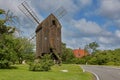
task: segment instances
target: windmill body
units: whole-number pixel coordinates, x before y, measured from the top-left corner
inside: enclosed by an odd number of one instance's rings
[[[58,56],[56,55],[60,56],[61,52],[61,25],[56,17],[52,14],[50,14],[47,18],[40,23],[36,29],[36,57],[39,57],[45,54],[48,54],[53,53],[53,55]]]

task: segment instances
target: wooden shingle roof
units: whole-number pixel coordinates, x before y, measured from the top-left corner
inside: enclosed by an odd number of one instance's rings
[[[52,14],[51,13],[48,17],[39,24],[35,31],[36,33],[43,27],[42,24],[46,24],[47,23],[48,25],[47,21],[49,21],[49,22],[53,20],[53,18],[56,22],[58,26],[59,24],[61,28],[61,25],[56,17]]]

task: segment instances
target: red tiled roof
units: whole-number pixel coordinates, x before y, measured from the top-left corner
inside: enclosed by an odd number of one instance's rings
[[[75,57],[80,58],[87,55],[86,51],[83,49],[74,49],[73,52],[75,56]]]

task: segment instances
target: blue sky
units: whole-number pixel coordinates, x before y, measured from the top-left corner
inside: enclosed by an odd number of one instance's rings
[[[120,48],[120,44],[119,46],[120,40],[120,0],[10,0],[4,1],[6,0],[0,0],[0,8],[7,10],[10,10],[15,13],[14,14],[20,18],[20,24],[17,24],[16,22],[17,28],[19,28],[21,32],[19,35],[22,36],[30,38],[30,37],[34,32],[37,26],[37,24],[32,21],[31,21],[21,12],[20,11],[17,6],[24,1],[28,2],[28,3],[33,10],[36,14],[40,20],[41,23],[50,13],[52,13],[60,7],[62,6],[63,7],[66,9],[67,13],[63,18],[59,20],[62,25],[62,41],[67,44],[67,47],[69,47],[73,49],[76,48],[84,48],[85,45],[91,42],[97,41],[96,42],[100,45],[100,49],[111,49]]]

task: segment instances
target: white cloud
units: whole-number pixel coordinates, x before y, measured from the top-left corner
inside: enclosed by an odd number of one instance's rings
[[[115,41],[114,40],[113,38],[105,37],[100,37],[99,40],[100,42],[105,44],[109,44]]]
[[[82,48],[87,44],[91,42],[95,42],[94,41],[98,42],[98,45],[99,43],[101,47],[99,48],[103,49],[102,46],[105,46],[104,48],[105,49],[105,47],[109,47],[111,46],[106,46],[107,45],[111,45],[111,44],[116,46],[116,43],[120,42],[117,40],[119,38],[113,37],[116,35],[111,32],[106,30],[108,29],[106,28],[101,28],[104,26],[101,26],[95,22],[89,20],[89,21],[84,18],[83,18],[79,20],[72,20],[71,23],[67,29],[65,27],[63,30],[64,36],[63,34],[64,39],[62,40],[66,43],[69,43],[67,45],[69,46],[67,47],[79,48],[77,47],[82,47]]]
[[[20,2],[21,1],[17,0],[12,1],[14,0],[10,0],[4,1],[6,0],[0,0],[0,8],[1,8],[7,11],[8,10],[9,10],[15,14],[16,15],[21,15],[20,10],[18,8],[18,4],[19,6]]]
[[[77,29],[81,32],[89,34],[99,34],[102,30],[100,26],[96,23],[91,21],[87,21],[87,20],[83,18],[83,19],[78,20],[80,21],[73,21],[73,23]]]
[[[99,2],[99,6],[93,13],[92,11],[92,16],[93,14],[96,15],[96,14],[101,16],[105,19],[109,21],[106,21],[110,23],[109,26],[112,25],[113,25],[118,28],[120,28],[120,7],[119,3],[120,5],[120,0],[100,0]]]
[[[120,10],[120,0],[101,0],[100,3],[101,1],[99,10],[100,14],[101,14],[110,18],[116,19],[120,18],[120,14],[119,16]]]
[[[113,49],[120,48],[119,41],[120,43],[119,38],[117,38],[114,36],[110,37],[99,37],[100,50],[101,49]]]
[[[116,30],[115,35],[120,38],[120,30]]]
[[[85,45],[95,41],[100,45],[100,49],[112,49],[120,47],[118,44],[119,43],[119,39],[118,36],[120,36],[120,31],[116,31],[115,33],[113,32],[108,31],[107,28],[101,28],[103,27],[97,24],[97,23],[92,21],[88,21],[84,18],[77,21],[78,20],[72,20],[72,24],[73,25],[69,26],[71,30],[69,30],[69,28],[63,30],[65,39],[62,39],[66,42],[64,43],[67,43],[68,47],[77,48],[82,47],[80,48],[84,48]]]
[[[88,5],[92,3],[92,0],[78,0],[80,1],[82,5]]]
[[[46,12],[50,12],[48,13],[53,12],[60,7],[63,6],[68,12],[68,13],[72,14],[77,12],[75,11],[78,11],[82,8],[91,4],[92,0],[63,0],[65,1],[61,0],[50,0],[52,1],[48,0],[38,0],[34,1],[31,1],[32,4],[37,7],[41,10],[42,10]],[[35,4],[37,5],[34,5]]]
[[[74,48],[74,49],[79,48],[84,48],[84,46],[91,42],[93,42],[93,39],[92,38],[84,37],[79,38],[81,39],[76,38],[72,38],[68,40],[69,39],[65,39],[64,42],[67,43],[67,47]]]

